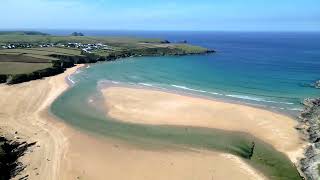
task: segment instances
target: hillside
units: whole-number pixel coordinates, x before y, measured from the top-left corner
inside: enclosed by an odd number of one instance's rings
[[[109,61],[127,57],[142,56],[163,56],[184,55],[210,53],[214,51],[202,47],[185,44],[181,44],[171,43],[166,40],[156,39],[137,38],[125,37],[102,37],[80,36],[53,36],[38,32],[0,32],[0,83],[6,82],[10,84],[23,82],[53,75],[63,72],[66,68],[71,67],[75,64],[84,63],[94,63],[98,61]]]
[[[49,34],[36,31],[0,31],[0,35],[49,35]]]

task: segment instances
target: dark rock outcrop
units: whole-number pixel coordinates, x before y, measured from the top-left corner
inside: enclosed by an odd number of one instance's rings
[[[302,103],[306,106],[305,107],[299,118],[301,122],[301,123],[298,129],[304,134],[308,136],[311,145],[307,148],[305,152],[305,156],[301,161],[300,163],[301,167],[301,171],[303,172],[307,179],[313,180],[316,179],[320,179],[320,98],[316,98],[318,99],[307,99]]]
[[[23,156],[29,147],[34,145],[36,143],[19,142],[8,140],[4,137],[0,137],[0,179],[7,180],[5,179],[10,179],[14,177],[19,174],[19,173],[25,169],[26,165],[24,165],[20,162],[18,161],[19,157]]]
[[[315,82],[314,87],[320,89],[320,80],[319,80]]]
[[[7,79],[7,75],[0,75],[0,85],[2,83],[6,83]]]

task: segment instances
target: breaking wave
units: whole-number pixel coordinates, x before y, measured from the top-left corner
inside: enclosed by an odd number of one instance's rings
[[[292,105],[295,103],[287,102],[277,101],[269,100],[257,97],[255,97],[244,95],[226,94],[222,94],[215,92],[211,92],[199,89],[195,89],[184,86],[182,86],[173,84],[170,86],[177,88],[185,90],[198,92],[211,94],[216,95],[220,95],[228,97],[240,99],[253,101],[260,102],[272,103],[279,104],[283,104]]]

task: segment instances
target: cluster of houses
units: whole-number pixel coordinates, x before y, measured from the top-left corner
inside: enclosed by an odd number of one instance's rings
[[[30,48],[33,46],[30,44],[8,44],[7,45],[3,45],[0,47],[4,49],[8,49],[23,48]]]
[[[66,45],[62,45],[64,46],[72,48],[76,48],[80,49],[85,52],[87,53],[91,53],[94,50],[100,49],[107,50],[111,50],[113,49],[109,46],[101,43],[94,44],[90,44],[74,43],[69,43]]]
[[[10,44],[2,45],[1,48],[5,49],[9,49],[24,48],[32,48],[41,47],[39,48],[46,47],[55,47],[58,45],[56,44],[51,43],[43,44],[30,44],[20,43],[16,43],[14,44]]]
[[[49,47],[62,47],[77,48],[87,53],[92,53],[93,50],[101,49],[106,50],[111,50],[113,49],[109,46],[101,43],[93,44],[72,43],[70,43],[62,44],[64,43],[58,43],[54,44],[54,43],[35,44],[26,44],[20,43],[22,44],[10,44],[2,45],[1,48],[6,49],[26,48],[34,48],[38,47],[42,48]]]

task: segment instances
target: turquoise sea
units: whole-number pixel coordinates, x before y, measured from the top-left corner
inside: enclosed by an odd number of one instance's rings
[[[220,99],[235,101],[264,107],[278,111],[283,111],[295,114],[302,110],[301,101],[308,97],[316,97],[320,95],[320,91],[310,85],[320,78],[320,33],[279,33],[217,32],[131,32],[89,31],[84,33],[91,35],[109,35],[126,36],[149,37],[156,37],[168,39],[172,42],[186,40],[190,43],[217,50],[217,53],[209,55],[201,55],[177,57],[151,57],[129,58],[118,61],[91,65],[91,67],[72,77],[75,82],[80,82],[86,79],[91,81],[100,82],[104,80],[111,81],[118,83],[130,83],[142,86],[179,90],[194,94],[199,94]]]
[[[299,179],[298,173],[286,156],[264,143],[247,134],[200,128],[192,128],[186,133],[185,127],[157,126],[142,125],[119,122],[105,116],[102,106],[99,102],[102,98],[99,93],[99,88],[105,84],[130,85],[176,91],[228,101],[247,104],[294,115],[298,115],[302,108],[301,101],[308,97],[320,97],[320,90],[311,86],[316,80],[320,79],[320,33],[294,33],[212,32],[92,32],[83,33],[94,35],[107,35],[130,36],[157,37],[167,39],[174,42],[185,40],[192,44],[208,47],[217,50],[215,54],[172,57],[138,57],[121,59],[117,61],[92,64],[85,68],[79,70],[68,79],[72,87],[55,101],[51,108],[51,112],[61,119],[77,128],[104,136],[117,138],[136,144],[148,144],[153,146],[171,144],[181,144],[199,148],[204,148],[225,151],[245,158],[253,140],[257,143],[257,151],[252,160],[247,162],[253,166],[258,168],[267,175],[280,178]]]

